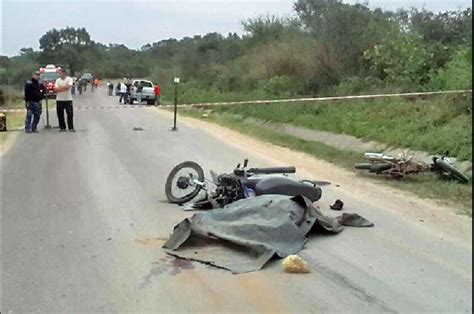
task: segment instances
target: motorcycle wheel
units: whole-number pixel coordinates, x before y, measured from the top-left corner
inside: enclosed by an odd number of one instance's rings
[[[435,166],[436,165],[444,171],[448,173],[451,178],[458,181],[459,182],[464,184],[469,182],[469,178],[449,164],[442,160],[442,159],[438,158],[434,159]]]
[[[185,180],[189,179],[189,174],[191,173],[197,177],[192,177],[200,182],[204,182],[204,172],[201,166],[196,163],[191,161],[187,161],[180,164],[173,168],[168,176],[165,187],[165,191],[167,199],[171,203],[178,204],[182,204],[190,201],[197,196],[201,189],[201,186],[197,185],[193,186],[187,184]],[[181,191],[184,195],[180,195],[177,191]]]

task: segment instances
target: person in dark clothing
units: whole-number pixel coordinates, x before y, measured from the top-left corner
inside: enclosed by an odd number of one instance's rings
[[[132,85],[130,81],[126,81],[128,82],[126,84],[125,82],[126,88],[125,103],[129,103],[132,104],[131,97],[131,89]]]
[[[108,94],[109,96],[113,96],[113,94],[114,86],[112,82],[109,82],[108,85]]]
[[[37,126],[40,120],[40,117],[42,112],[41,101],[44,97],[46,90],[45,86],[38,81],[39,76],[39,72],[32,72],[32,78],[26,82],[24,90],[24,94],[25,106],[27,110],[25,121],[25,132],[29,133],[33,132],[37,132]]]

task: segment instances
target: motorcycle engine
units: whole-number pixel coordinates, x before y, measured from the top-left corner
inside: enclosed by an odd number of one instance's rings
[[[219,178],[220,185],[216,189],[216,197],[221,198],[225,203],[221,205],[225,205],[239,200],[245,198],[244,186],[240,180],[236,177],[232,175],[221,175]]]

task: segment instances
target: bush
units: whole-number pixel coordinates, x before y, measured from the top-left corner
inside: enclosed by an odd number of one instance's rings
[[[456,52],[452,60],[443,68],[436,72],[431,73],[431,78],[427,88],[431,90],[445,90],[468,89],[472,89],[472,48],[462,48]]]
[[[4,106],[13,107],[18,104],[22,102],[23,102],[23,96],[20,90],[14,87],[1,85],[0,88],[0,106]]]
[[[266,94],[270,96],[290,97],[291,96],[297,95],[301,92],[302,88],[302,84],[298,80],[291,78],[287,76],[276,76],[265,82],[263,89]]]

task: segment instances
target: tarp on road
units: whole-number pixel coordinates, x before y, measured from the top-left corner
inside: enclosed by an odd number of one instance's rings
[[[305,198],[301,196],[291,197],[279,195],[265,195],[238,201],[220,209],[195,214],[191,219],[186,219],[176,226],[169,240],[165,243],[164,247],[167,253],[180,258],[198,261],[229,270],[235,273],[242,273],[260,270],[275,254],[282,258],[297,253],[302,250],[307,240],[307,234],[311,232],[336,233],[342,232],[345,225],[361,227],[370,227],[374,224],[355,214],[346,214],[333,218],[324,215]]]

